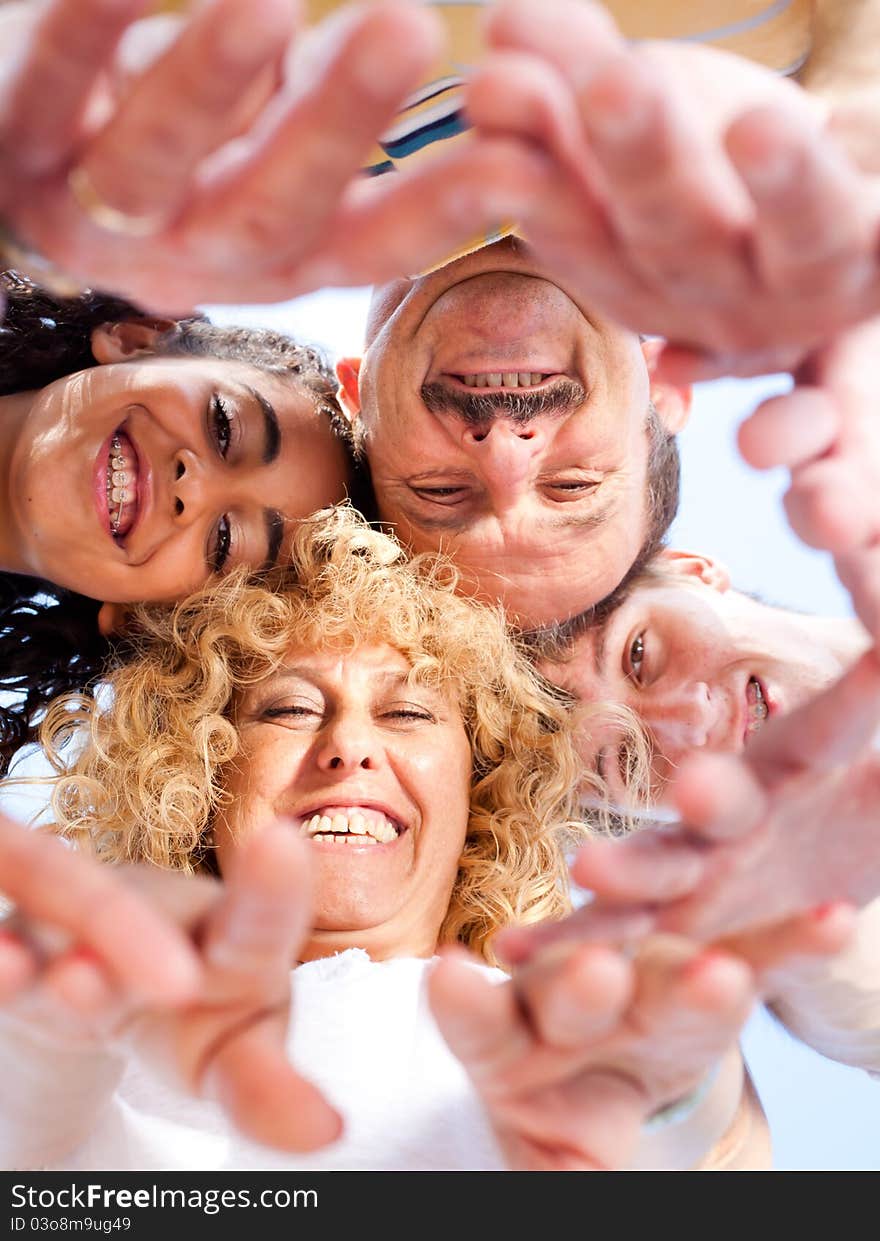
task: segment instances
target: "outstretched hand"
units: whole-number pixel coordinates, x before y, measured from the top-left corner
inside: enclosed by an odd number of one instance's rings
[[[557,173],[552,193],[540,197],[521,222],[540,259],[584,299],[634,330],[662,335],[669,343],[658,363],[657,378],[680,382],[793,369],[809,351],[846,326],[880,310],[880,205],[876,179],[854,165],[825,122],[824,108],[792,84],[741,59],[703,46],[646,42],[631,48],[599,6],[566,0],[536,7],[516,1],[495,9],[488,26],[492,54],[470,87],[469,112],[481,133],[516,135],[551,153]]]
[[[461,1059],[485,1105],[511,1168],[522,1170],[599,1170],[623,1167],[633,1159],[644,1122],[660,1108],[692,1092],[734,1043],[766,976],[792,957],[837,952],[851,931],[851,913],[842,908],[826,918],[802,917],[769,929],[766,933],[714,946],[707,951],[674,936],[649,936],[631,957],[603,945],[562,942],[541,949],[514,971],[512,981],[495,985],[471,968],[462,952],[447,956],[433,971],[429,986],[433,1012],[452,1051]],[[690,1152],[694,1161],[706,1151]]]
[[[312,1150],[336,1139],[341,1119],[316,1089],[291,1067],[286,1052],[291,968],[309,926],[311,908],[307,849],[285,825],[266,828],[243,844],[223,885],[153,868],[133,868],[120,872],[80,857],[53,840],[10,826],[0,839],[0,869],[5,889],[16,901],[15,914],[6,922],[0,949],[0,992],[5,1010],[46,1039],[64,1043],[70,1038],[108,1048],[123,1038],[191,1093],[215,1096],[242,1134],[286,1150]]]
[[[53,0],[34,23],[33,9],[0,53],[0,213],[35,249],[76,278],[135,299],[149,309],[181,314],[202,302],[273,302],[326,285],[377,282],[424,268],[519,210],[543,181],[543,161],[521,144],[503,140],[473,141],[415,171],[365,180],[359,172],[371,148],[434,61],[442,44],[439,23],[428,10],[393,0],[343,10],[290,46],[300,18],[296,0],[215,0],[199,8],[177,37],[139,74],[126,76],[122,93],[114,69],[119,41],[146,7],[145,0]],[[261,105],[243,133],[241,98],[256,89]]]

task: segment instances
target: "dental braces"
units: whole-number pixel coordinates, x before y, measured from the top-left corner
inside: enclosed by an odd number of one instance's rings
[[[123,472],[123,478],[128,481],[124,471],[126,462],[122,454],[121,442],[118,436],[114,436],[111,442],[111,457],[110,462],[112,469],[108,471],[107,486],[108,512],[112,512],[111,508],[113,487],[118,485],[116,481],[115,472]],[[114,535],[118,534],[123,507],[127,499],[127,492],[123,486],[121,493],[115,517],[111,518],[111,530]]]

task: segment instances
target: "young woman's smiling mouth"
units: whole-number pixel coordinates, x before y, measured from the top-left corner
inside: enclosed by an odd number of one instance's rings
[[[102,445],[96,464],[96,500],[100,519],[109,536],[120,546],[138,523],[145,508],[146,480],[136,444],[121,424]]]

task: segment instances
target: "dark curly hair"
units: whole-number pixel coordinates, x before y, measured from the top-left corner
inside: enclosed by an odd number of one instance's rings
[[[0,776],[6,774],[15,751],[32,741],[45,705],[60,692],[94,690],[112,656],[112,646],[98,631],[97,619],[100,603],[37,578],[0,572]],[[59,299],[14,271],[0,272],[0,302],[5,293],[6,311],[0,330],[0,396],[40,388],[64,376],[97,365],[91,350],[91,331],[104,323],[151,318],[126,300],[89,289],[72,299]],[[270,330],[214,325],[205,316],[194,316],[171,324],[160,336],[153,349],[166,356],[198,356],[240,361],[275,374],[288,375],[312,394],[317,409],[327,417],[336,433],[350,447],[349,425],[337,405],[333,370],[317,350],[299,345],[286,336]],[[367,474],[352,462],[350,497],[357,506],[372,510]]]

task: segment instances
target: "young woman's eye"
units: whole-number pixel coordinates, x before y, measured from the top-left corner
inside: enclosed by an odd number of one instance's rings
[[[232,413],[229,406],[220,394],[214,394],[211,401],[211,412],[210,416],[212,433],[221,457],[225,459],[228,453],[232,437]]]
[[[214,573],[221,573],[228,559],[231,546],[231,524],[227,515],[223,515],[219,520],[216,527],[210,559],[211,568]]]
[[[645,654],[645,647],[644,634],[639,634],[633,640],[630,646],[628,656],[629,670],[629,674],[637,683],[641,683],[643,665]]]

